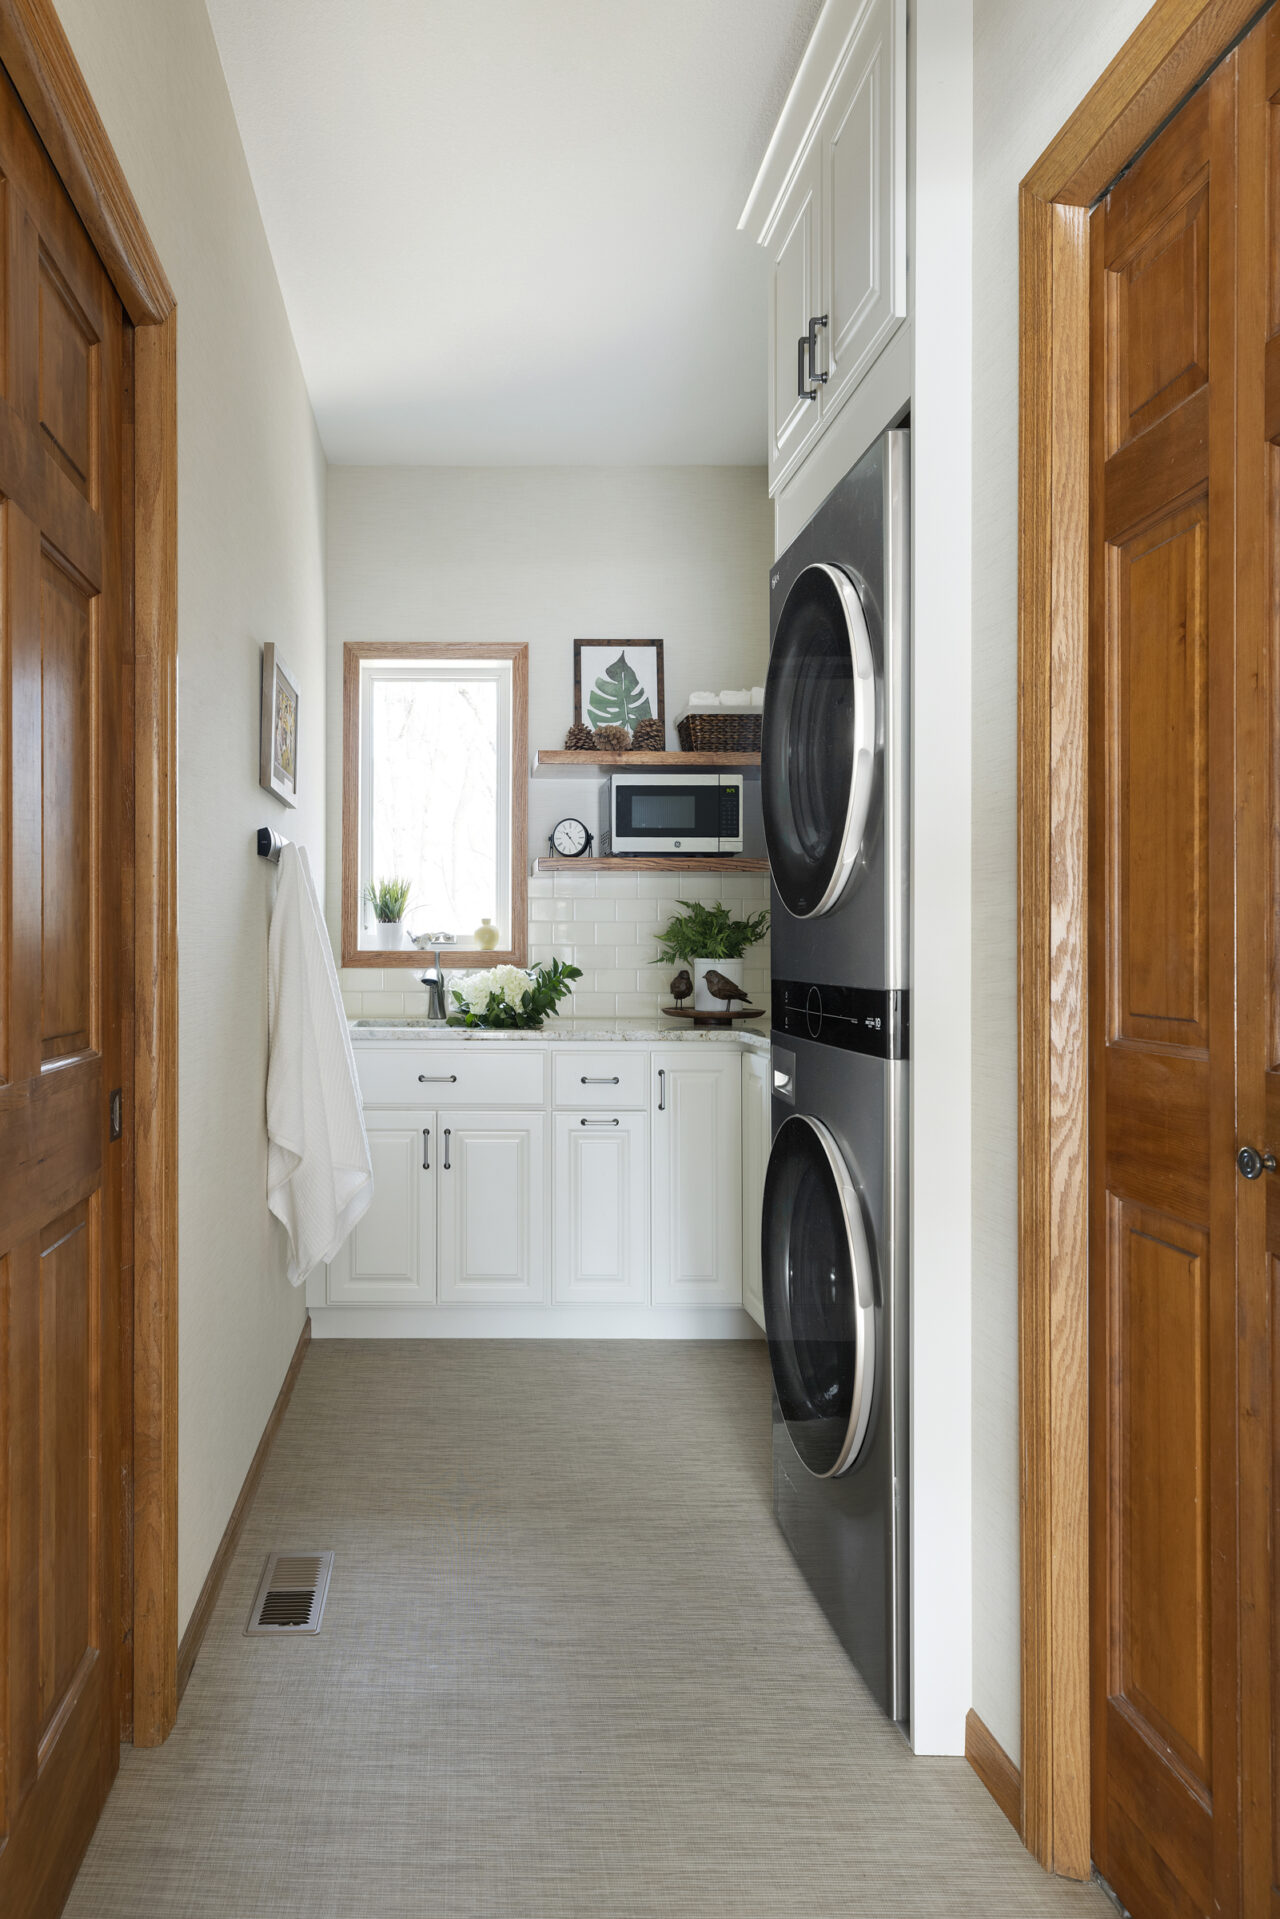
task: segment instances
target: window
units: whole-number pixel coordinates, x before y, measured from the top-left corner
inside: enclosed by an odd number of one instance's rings
[[[527,938],[525,812],[527,765],[527,649],[524,645],[357,644],[344,647],[343,964],[422,967],[422,954],[407,943],[392,952],[378,946],[368,886],[395,877],[409,882],[404,924],[408,936],[454,935],[441,957],[451,964],[524,963]],[[498,930],[498,946],[491,954],[478,946],[474,934],[484,918]]]

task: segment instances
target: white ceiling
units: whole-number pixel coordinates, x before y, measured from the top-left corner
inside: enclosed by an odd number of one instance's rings
[[[344,0],[207,0],[324,447],[335,464],[763,464],[766,447],[766,258],[735,225],[821,0]]]

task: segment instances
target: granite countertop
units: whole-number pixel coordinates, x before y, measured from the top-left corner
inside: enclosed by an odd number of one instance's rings
[[[353,1041],[361,1043],[429,1042],[458,1043],[631,1043],[647,1045],[681,1043],[725,1045],[764,1054],[769,1052],[769,1019],[742,1022],[731,1027],[698,1028],[688,1021],[655,1022],[652,1018],[551,1018],[540,1030],[494,1030],[447,1026],[437,1022],[404,1017],[376,1019],[353,1019],[349,1023]]]

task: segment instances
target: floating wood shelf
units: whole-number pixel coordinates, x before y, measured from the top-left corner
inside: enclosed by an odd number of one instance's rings
[[[677,772],[684,771],[759,771],[760,753],[708,752],[663,752],[631,751],[616,753],[544,749],[537,752],[533,769],[534,778],[600,777],[617,770]]]
[[[740,856],[663,856],[563,857],[541,856],[535,862],[535,871],[539,873],[576,871],[616,873],[726,873],[734,871],[754,873],[768,872],[768,859],[747,858]]]

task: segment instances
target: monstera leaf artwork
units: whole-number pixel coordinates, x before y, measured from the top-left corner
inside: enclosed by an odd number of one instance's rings
[[[653,717],[649,699],[634,669],[628,662],[624,652],[606,668],[604,673],[597,679],[588,699],[588,716],[593,726],[620,725],[632,730],[642,720]]]

